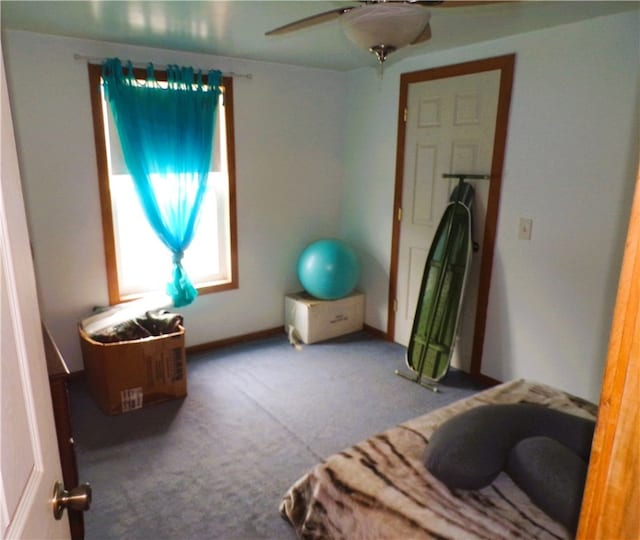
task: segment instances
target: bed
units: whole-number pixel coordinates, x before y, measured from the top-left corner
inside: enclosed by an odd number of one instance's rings
[[[569,532],[532,503],[505,473],[500,473],[491,485],[476,491],[450,490],[428,472],[424,465],[424,455],[430,436],[441,423],[458,413],[487,404],[535,403],[590,419],[596,419],[597,408],[594,404],[548,386],[523,380],[516,380],[499,385],[394,427],[329,457],[297,481],[287,492],[281,501],[280,512],[302,539],[394,540],[427,539],[483,539],[490,540],[512,538],[563,539],[572,537]]]

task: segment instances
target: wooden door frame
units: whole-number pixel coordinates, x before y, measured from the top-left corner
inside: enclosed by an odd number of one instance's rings
[[[640,172],[639,168],[629,224],[610,338],[596,427],[591,452],[577,535],[577,540],[588,540],[596,538],[640,538],[640,519],[636,511],[640,497],[639,447],[638,442],[640,435],[640,346]]]
[[[400,233],[404,167],[404,154],[406,135],[405,109],[407,105],[409,84],[460,76],[496,70],[500,70],[500,80],[498,104],[491,168],[491,176],[483,241],[483,255],[480,268],[479,283],[470,372],[481,379],[481,362],[484,342],[489,293],[492,270],[503,169],[505,154],[506,140],[516,54],[501,56],[401,74],[397,127],[397,142],[391,254],[389,284],[387,338],[392,341],[395,336],[395,311],[397,295]]]

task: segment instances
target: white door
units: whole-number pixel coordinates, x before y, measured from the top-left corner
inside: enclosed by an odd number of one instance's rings
[[[425,263],[435,232],[457,181],[443,178],[444,173],[490,174],[501,76],[500,69],[485,72],[412,83],[408,87],[405,130],[404,171],[397,279],[397,302],[394,335],[395,342],[407,345],[409,341]],[[482,254],[481,240],[483,236],[489,188],[489,180],[467,180],[476,188],[473,206],[474,224],[474,240],[480,244],[480,250],[474,254],[468,278],[459,330],[460,339],[457,344],[452,361],[453,366],[469,371],[472,347],[480,262]]]
[[[47,540],[54,538],[70,538],[68,519],[54,520],[51,500],[55,482],[62,479],[43,344],[40,317],[23,200],[2,52],[0,46],[0,62],[2,66],[0,122],[2,134],[0,161],[1,184],[0,195],[0,355],[0,523],[2,538]]]

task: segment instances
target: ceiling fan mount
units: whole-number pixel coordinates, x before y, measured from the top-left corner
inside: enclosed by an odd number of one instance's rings
[[[348,38],[359,46],[374,54],[381,66],[390,54],[406,46],[427,42],[431,37],[431,29],[429,23],[431,15],[429,7],[459,7],[480,4],[494,3],[496,1],[414,0],[356,0],[354,5],[342,7],[303,18],[266,32],[267,36],[280,35],[310,27],[331,20],[340,19],[344,31]]]
[[[369,48],[369,51],[375,54],[380,64],[382,64],[386,59],[388,55],[396,51],[397,47],[390,45],[378,44],[380,45],[375,45]]]

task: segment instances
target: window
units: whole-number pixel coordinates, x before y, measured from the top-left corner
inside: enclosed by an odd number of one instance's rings
[[[134,188],[133,181],[126,168],[110,109],[102,94],[101,76],[102,66],[89,64],[89,75],[97,158],[109,296],[111,304],[138,298],[147,293],[163,291],[171,277],[172,261],[171,254],[156,236],[146,219]],[[186,251],[182,264],[200,294],[238,288],[235,195],[235,174],[232,78],[224,77],[216,121],[212,160],[208,180],[208,190],[203,201],[199,222],[192,243]],[[156,71],[157,81],[166,80],[163,72]],[[146,70],[140,70],[139,77],[146,78]]]

